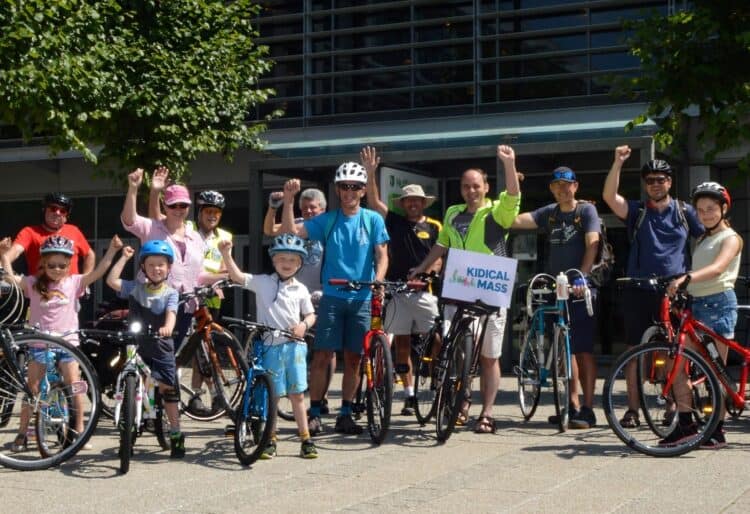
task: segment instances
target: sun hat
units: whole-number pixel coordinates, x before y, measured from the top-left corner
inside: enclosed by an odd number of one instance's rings
[[[431,195],[426,195],[421,185],[415,184],[410,184],[402,187],[402,195],[397,199],[400,201],[406,198],[412,197],[416,197],[425,199],[425,209],[431,205],[436,201],[436,197]]]

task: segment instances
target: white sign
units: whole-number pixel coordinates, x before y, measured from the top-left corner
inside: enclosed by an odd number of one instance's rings
[[[511,303],[518,261],[511,258],[503,257],[456,249],[449,249],[442,292],[443,297],[472,303],[480,300],[489,305],[500,307],[509,307]]]

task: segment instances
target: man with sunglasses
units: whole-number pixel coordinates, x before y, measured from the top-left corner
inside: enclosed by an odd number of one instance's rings
[[[73,202],[66,194],[59,193],[50,193],[45,196],[42,203],[42,224],[23,227],[16,237],[9,254],[12,263],[24,252],[27,268],[27,273],[34,276],[38,270],[40,255],[40,247],[44,240],[53,235],[63,236],[73,242],[74,255],[70,262],[70,274],[87,274],[95,268],[95,253],[78,227],[67,222],[72,210]],[[84,259],[80,273],[79,271],[79,259]]]
[[[624,221],[631,241],[626,271],[628,277],[664,276],[685,273],[690,267],[688,246],[690,236],[699,237],[704,230],[693,207],[670,197],[673,173],[672,167],[665,160],[651,160],[642,165],[641,174],[647,201],[627,200],[618,193],[622,166],[632,153],[630,147],[625,145],[616,147],[613,164],[604,184],[603,198],[617,217]],[[659,308],[660,296],[653,288],[648,289],[631,287],[624,290],[622,296],[622,305],[628,307],[623,309],[626,342],[630,347],[639,344],[642,334],[651,324]],[[626,371],[626,380],[628,388],[629,408],[620,422],[623,427],[634,428],[640,425],[636,373],[635,367]]]
[[[342,384],[342,407],[336,420],[335,431],[346,434],[360,434],[363,428],[352,419],[352,402],[357,388],[357,373],[360,364],[364,334],[370,329],[370,290],[344,291],[327,283],[331,277],[362,281],[384,281],[388,263],[388,236],[382,216],[360,206],[367,182],[367,171],[362,165],[349,161],[338,167],[335,176],[336,194],[339,200],[339,208],[306,220],[301,224],[294,224],[293,198],[300,190],[300,181],[294,178],[285,184],[281,231],[294,233],[303,238],[320,241],[324,247],[322,270],[322,282],[323,292],[318,309],[318,317],[309,385],[311,402],[309,425],[310,435],[316,435],[322,431],[320,415],[328,368],[335,352],[343,349],[344,369]]]

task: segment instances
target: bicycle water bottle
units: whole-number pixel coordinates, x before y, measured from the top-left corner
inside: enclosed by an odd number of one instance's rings
[[[566,273],[560,272],[556,278],[556,288],[557,300],[568,300],[569,296],[569,292],[568,287],[569,286],[568,279]]]
[[[587,313],[590,317],[593,316],[594,312],[592,299],[592,295],[589,287],[587,286],[585,287],[584,296]]]
[[[712,361],[716,364],[719,369],[721,369],[721,365],[719,365],[721,358],[717,348],[713,340],[709,336],[704,336],[703,343],[707,350]]]

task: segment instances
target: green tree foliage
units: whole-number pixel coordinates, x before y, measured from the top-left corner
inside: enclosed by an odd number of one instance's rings
[[[697,114],[702,130],[697,136],[709,162],[720,152],[750,141],[750,3],[746,0],[694,0],[688,10],[677,12],[669,16],[656,15],[632,24],[634,35],[629,42],[632,53],[641,60],[642,75],[625,81],[625,89],[635,95],[644,95],[649,104],[647,111],[630,125],[641,123],[648,117],[657,120],[659,124],[656,140],[663,147],[685,144],[688,118]],[[740,162],[740,168],[746,173],[750,172],[750,155],[745,155]]]
[[[228,159],[239,147],[260,148],[263,124],[246,124],[250,109],[264,102],[274,91],[257,87],[258,77],[270,69],[266,48],[252,42],[257,35],[250,22],[260,9],[248,0],[222,1],[198,0],[0,0],[0,120],[18,127],[24,137],[45,136],[53,153],[75,148],[108,175],[118,178],[134,167],[168,166],[178,177],[186,173],[188,165],[200,152],[220,152]],[[89,148],[102,147],[96,156]]]

